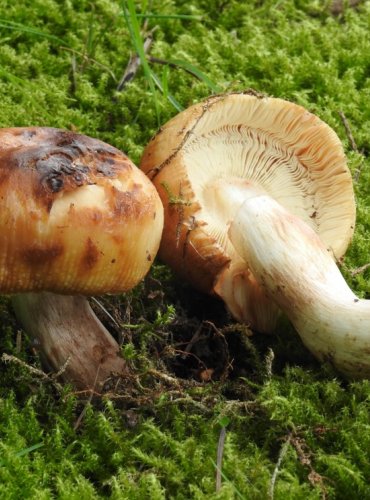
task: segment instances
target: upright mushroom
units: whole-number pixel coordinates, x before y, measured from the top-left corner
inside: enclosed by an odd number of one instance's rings
[[[0,292],[16,294],[13,303],[17,316],[27,331],[37,338],[42,356],[51,368],[58,370],[69,360],[63,374],[64,379],[83,389],[100,386],[111,372],[124,373],[125,364],[119,353],[119,346],[95,316],[84,296],[125,291],[134,287],[149,269],[158,249],[163,223],[163,209],[159,198],[153,186],[144,174],[120,151],[98,140],[64,130],[37,127],[0,129]]]
[[[257,280],[270,297],[275,301],[288,316],[307,347],[320,361],[327,361],[334,365],[341,373],[350,378],[370,378],[370,301],[357,298],[349,288],[334,262],[328,249],[313,230],[299,218],[290,213],[273,199],[265,194],[251,193],[239,209],[231,225],[229,232],[234,247],[252,270]]]
[[[355,204],[351,177],[340,141],[333,130],[317,117],[296,104],[279,99],[260,96],[253,93],[234,93],[212,97],[183,111],[162,127],[145,149],[140,166],[154,182],[164,205],[165,223],[159,254],[162,260],[199,289],[222,298],[231,312],[238,320],[246,322],[259,331],[271,332],[275,326],[278,309],[260,286],[246,263],[235,250],[228,236],[228,228],[239,207],[252,190],[256,193],[265,192],[307,223],[322,239],[334,259],[341,259],[353,234],[355,219]]]

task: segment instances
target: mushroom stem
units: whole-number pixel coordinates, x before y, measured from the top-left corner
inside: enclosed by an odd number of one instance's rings
[[[224,302],[232,314],[237,320],[252,326],[254,330],[264,333],[272,333],[275,329],[279,315],[279,311],[277,307],[260,287],[255,278],[242,259],[234,258],[232,262],[221,271],[215,281],[213,290]],[[227,227],[234,218],[238,210],[246,198],[254,195],[266,193],[261,187],[245,179],[222,179],[212,183],[205,188],[205,196],[209,208],[215,217],[219,219],[221,224]]]
[[[229,236],[236,250],[249,266],[257,280],[270,296],[288,316],[307,348],[321,361],[329,361],[343,374],[350,378],[370,378],[370,302],[357,298],[348,286],[335,263],[330,252],[311,228],[299,218],[290,213],[273,199],[265,194],[259,195],[253,194],[240,207],[229,229]]]
[[[47,367],[57,372],[65,365],[65,370],[60,374],[64,381],[72,383],[74,387],[80,390],[100,390],[105,382],[112,373],[124,374],[127,370],[125,360],[120,357],[118,344],[94,314],[86,298],[81,296],[66,296],[45,292],[40,293],[26,293],[14,296],[12,302],[16,315],[26,332],[36,339],[42,360]]]

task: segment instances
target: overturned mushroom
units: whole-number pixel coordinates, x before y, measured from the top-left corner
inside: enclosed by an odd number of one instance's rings
[[[354,197],[351,178],[340,142],[334,131],[317,117],[295,104],[279,99],[256,96],[253,92],[215,96],[180,113],[160,129],[144,151],[141,167],[153,181],[164,204],[165,222],[163,236],[159,252],[160,257],[179,274],[201,290],[221,297],[233,315],[239,320],[249,323],[257,330],[270,332],[274,329],[278,310],[258,284],[250,269],[235,250],[228,236],[228,228],[237,210],[252,187],[256,192],[263,190],[307,223],[322,238],[335,260],[342,257],[353,234],[355,215]]]
[[[98,140],[64,130],[37,127],[0,129],[0,292],[15,293],[13,304],[17,316],[27,331],[37,339],[42,357],[52,369],[58,370],[70,359],[63,373],[64,379],[83,389],[100,386],[111,372],[124,373],[125,362],[119,355],[119,346],[95,316],[84,296],[125,291],[134,287],[149,269],[158,249],[163,223],[163,211],[159,197],[147,177],[120,151]]]
[[[234,247],[252,270],[257,280],[270,297],[277,303],[290,319],[308,349],[321,361],[329,361],[342,373],[351,378],[370,378],[370,301],[357,298],[347,285],[331,256],[330,249],[325,246],[315,232],[299,218],[293,215],[266,194],[258,194],[251,192],[249,197],[239,209],[231,225],[229,233]]]

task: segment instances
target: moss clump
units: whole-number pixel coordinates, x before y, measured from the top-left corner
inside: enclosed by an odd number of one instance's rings
[[[40,369],[36,347],[19,331],[6,298],[1,301],[0,349],[25,362],[0,364],[0,498],[32,498],[193,499],[270,498],[280,499],[369,498],[370,456],[369,449],[370,387],[369,382],[345,383],[327,366],[320,366],[303,347],[288,325],[282,325],[275,338],[251,336],[246,328],[234,324],[218,302],[197,293],[175,279],[165,267],[156,263],[147,279],[130,294],[112,299],[99,298],[110,317],[95,306],[103,321],[123,343],[123,353],[131,367],[131,377],[109,389],[107,395],[86,400],[34,370]],[[369,173],[370,101],[370,79],[369,2],[265,1],[156,1],[137,3],[137,12],[146,12],[150,3],[151,13],[163,17],[138,18],[154,36],[150,56],[166,61],[179,59],[203,71],[222,91],[254,88],[265,93],[296,101],[319,115],[336,130],[345,145],[351,170],[356,177],[358,220],[355,236],[342,268],[356,294],[369,298],[369,268],[357,273],[352,272],[370,261]],[[151,63],[166,94],[157,93],[157,106],[142,69],[120,93],[116,90],[133,48],[120,1],[24,1],[21,5],[5,0],[0,4],[0,126],[42,125],[69,128],[104,140],[127,152],[136,162],[157,125],[177,113],[167,93],[185,107],[211,93],[206,79],[198,79],[181,68]],[[223,452],[222,488],[216,492],[216,451]],[[350,125],[357,147],[354,152],[339,111]],[[225,446],[217,450],[221,428],[226,428]]]

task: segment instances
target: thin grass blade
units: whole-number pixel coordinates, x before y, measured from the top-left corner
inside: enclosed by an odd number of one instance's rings
[[[177,66],[184,69],[198,78],[199,80],[204,82],[213,92],[218,93],[222,92],[222,87],[213,82],[209,77],[196,67],[190,63],[186,61],[180,60],[174,59],[176,60],[170,60],[169,63]]]
[[[60,45],[69,46],[65,41],[58,37],[44,32],[30,26],[27,26],[20,23],[9,21],[3,18],[0,18],[0,28],[2,28],[25,33],[48,39]]]

